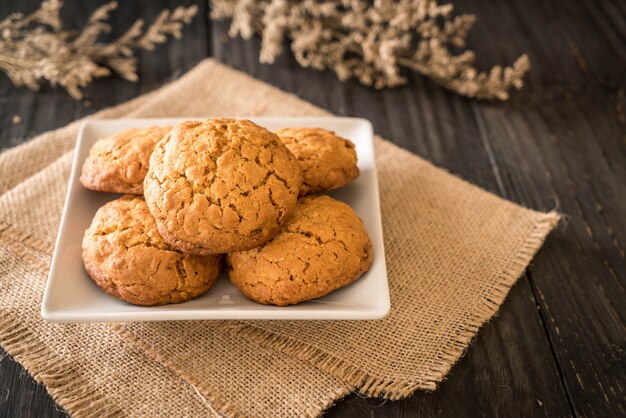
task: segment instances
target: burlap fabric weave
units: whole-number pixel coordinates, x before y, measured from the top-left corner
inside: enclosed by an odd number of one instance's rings
[[[495,314],[507,293],[558,220],[558,214],[545,214],[525,209],[479,189],[377,137],[376,148],[392,309],[386,320],[365,322],[275,321],[220,321],[69,325],[45,323],[40,317],[39,309],[64,198],[72,150],[80,121],[41,136],[0,156],[0,343],[74,416],[151,416],[214,415],[271,417],[316,416],[336,400],[355,389],[366,395],[398,399],[418,389],[434,389],[462,354],[481,325]],[[95,114],[92,118],[269,115],[295,116],[328,114],[312,105],[208,59],[180,79],[152,93]]]

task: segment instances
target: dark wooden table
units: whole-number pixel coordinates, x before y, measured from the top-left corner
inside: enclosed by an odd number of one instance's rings
[[[454,0],[458,11],[476,13],[478,20],[468,42],[477,54],[479,67],[512,62],[521,52],[529,53],[533,67],[522,90],[505,103],[482,103],[461,98],[416,74],[404,88],[376,91],[351,82],[341,84],[333,74],[299,68],[292,58],[285,55],[274,67],[258,64],[259,41],[226,40],[227,24],[207,21],[207,3],[198,0],[199,14],[184,32],[183,40],[170,42],[140,56],[140,81],[134,85],[116,77],[98,80],[85,91],[90,105],[72,100],[64,91],[47,87],[37,93],[13,87],[4,75],[0,76],[0,147],[4,149],[25,141],[37,134],[66,124],[76,118],[147,92],[190,69],[208,55],[340,115],[365,117],[373,122],[377,133],[484,188],[523,205],[540,210],[558,209],[569,217],[549,239],[524,276],[516,283],[497,317],[485,326],[443,385],[433,393],[418,392],[406,400],[393,402],[349,396],[330,409],[327,415],[356,417],[437,416],[465,417],[488,416],[626,416],[626,264],[625,259],[626,221],[626,2],[619,0],[590,1],[580,0],[519,0],[499,1]],[[0,416],[42,417],[66,415],[20,365],[0,350]],[[113,15],[114,36],[137,18],[153,19],[163,7],[173,8],[177,1],[124,1]],[[62,15],[70,27],[81,26],[98,2],[68,1]],[[31,11],[38,5],[38,0],[1,0],[0,18],[13,11]],[[21,116],[22,122],[12,125],[13,115]]]

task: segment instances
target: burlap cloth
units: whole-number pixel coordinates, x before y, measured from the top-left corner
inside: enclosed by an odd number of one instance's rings
[[[545,214],[525,209],[477,188],[380,138],[375,139],[392,307],[389,317],[380,321],[358,322],[285,321],[239,322],[220,321],[70,325],[45,323],[40,317],[40,305],[63,202],[73,146],[80,120],[63,128],[45,134],[0,155],[0,341],[5,350],[25,366],[71,414],[78,416],[182,416],[231,415],[273,417],[316,416],[339,398],[355,389],[366,395],[398,399],[418,389],[434,390],[465,350],[480,326],[491,318],[559,218],[555,213]],[[152,93],[90,116],[96,118],[237,115],[328,115],[323,111],[301,100],[211,60],[206,60],[180,79]]]

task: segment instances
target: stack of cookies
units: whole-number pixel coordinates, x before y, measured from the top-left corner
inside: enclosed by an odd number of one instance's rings
[[[100,207],[84,236],[82,258],[88,274],[106,293],[131,303],[145,306],[184,302],[202,295],[212,287],[226,263],[231,282],[248,298],[260,303],[284,306],[323,296],[356,280],[371,266],[372,246],[362,222],[349,206],[318,192],[339,188],[353,181],[359,174],[354,144],[330,131],[317,128],[285,128],[274,133],[247,120],[218,118],[199,122],[186,122],[173,126],[157,126],[128,130],[98,141],[91,150],[82,170],[81,182],[87,189],[126,194]]]

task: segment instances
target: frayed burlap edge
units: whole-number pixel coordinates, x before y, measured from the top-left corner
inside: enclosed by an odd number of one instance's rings
[[[124,411],[108,403],[105,395],[74,371],[71,363],[64,362],[50,352],[32,332],[14,314],[4,311],[0,311],[0,344],[10,356],[20,363],[31,375],[35,381],[44,385],[49,393],[55,401],[64,408],[72,411],[75,416],[99,416],[103,417],[122,416]],[[48,270],[49,264],[32,254],[32,247],[0,236],[0,245],[23,260],[30,263],[33,268]],[[49,254],[40,254],[49,258]]]
[[[20,321],[7,313],[3,312],[0,321],[0,342],[7,352],[29,372],[35,381],[45,385],[47,391],[57,403],[67,410],[72,411],[75,416],[96,416],[100,417],[123,416],[123,411],[110,403],[105,396],[73,370],[71,363],[59,361],[58,356],[53,356],[25,326],[19,325]]]
[[[269,331],[256,325],[241,321],[234,321],[221,324],[224,329],[250,339],[262,346],[275,349],[305,361],[356,387],[358,392],[369,397],[379,397],[392,400],[405,398],[417,390],[434,391],[456,362],[461,358],[482,325],[494,317],[513,285],[523,273],[551,230],[559,223],[560,215],[555,211],[548,213],[537,213],[537,219],[526,235],[519,249],[493,280],[495,284],[490,294],[480,301],[477,307],[468,318],[468,323],[462,334],[457,337],[450,346],[445,348],[439,355],[434,367],[418,380],[410,382],[399,382],[395,379],[377,377],[358,366],[345,361],[326,351],[294,338]]]

